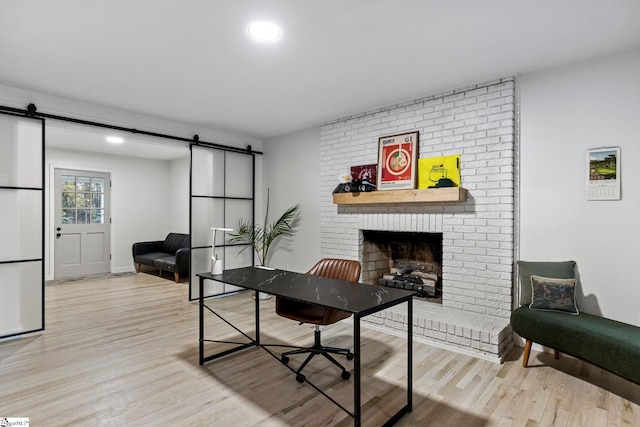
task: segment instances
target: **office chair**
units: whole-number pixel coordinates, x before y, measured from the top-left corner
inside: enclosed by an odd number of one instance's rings
[[[350,378],[350,373],[330,354],[338,354],[345,355],[349,361],[354,358],[354,354],[348,349],[326,347],[321,344],[321,337],[320,326],[332,324],[340,320],[350,317],[350,313],[343,311],[300,302],[281,297],[276,297],[276,314],[303,323],[315,324],[314,345],[283,353],[281,360],[284,364],[288,364],[290,355],[309,353],[309,355],[296,372],[296,380],[301,383],[305,381],[305,377],[301,372],[314,356],[322,355],[342,370],[341,377],[346,380]],[[358,261],[330,258],[326,258],[321,260],[306,273],[308,274],[352,282],[357,282],[360,276],[361,266]]]

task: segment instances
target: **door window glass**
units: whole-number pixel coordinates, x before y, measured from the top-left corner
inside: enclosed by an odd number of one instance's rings
[[[62,224],[104,224],[104,198],[105,182],[104,178],[100,178],[84,176],[76,176],[64,175],[61,177],[62,183]]]

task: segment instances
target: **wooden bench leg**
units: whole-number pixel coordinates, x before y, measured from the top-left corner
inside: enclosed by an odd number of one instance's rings
[[[174,273],[175,282],[178,283],[179,283],[179,273],[175,272]]]
[[[555,359],[559,359],[559,352],[560,354],[559,350],[555,350],[554,348],[554,357]]]
[[[139,273],[140,271],[141,265],[139,263],[135,263],[135,267],[136,273]]]
[[[530,340],[526,340],[525,345],[523,356],[523,367],[527,367],[528,362],[532,345],[532,341]]]

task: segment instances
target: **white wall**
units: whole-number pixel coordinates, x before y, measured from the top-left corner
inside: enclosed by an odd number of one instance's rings
[[[190,157],[187,153],[188,156],[181,158],[169,161],[169,186],[170,202],[166,205],[170,212],[170,224],[172,232],[185,233],[189,234],[189,187],[190,165]]]
[[[640,326],[640,312],[636,306],[640,296],[640,288],[637,284],[637,249],[640,238],[640,168],[637,163],[640,159],[640,49],[626,54],[522,76],[519,80],[521,91],[521,196],[520,260],[575,260],[578,265],[581,289],[578,303],[580,309]],[[622,201],[585,201],[586,149],[600,146],[621,146]]]
[[[53,279],[53,235],[55,227],[50,214],[53,210],[53,186],[50,182],[54,168],[61,168],[103,172],[110,172],[112,181],[111,196],[111,251],[112,255],[111,272],[134,271],[131,250],[132,243],[139,241],[160,240],[173,230],[172,209],[168,208],[173,202],[171,192],[166,190],[171,187],[171,170],[169,161],[144,159],[50,148],[46,150],[46,187],[45,204],[47,211],[45,218],[46,230],[45,253],[45,279]],[[188,219],[182,230],[188,230]]]
[[[320,128],[311,128],[269,140],[265,143],[263,164],[264,174],[263,189],[266,197],[267,188],[270,188],[270,221],[278,217],[291,206],[300,203],[302,219],[293,240],[290,244],[284,242],[273,249],[269,265],[301,272],[307,271],[320,257]],[[263,222],[262,216],[257,215],[258,221]]]

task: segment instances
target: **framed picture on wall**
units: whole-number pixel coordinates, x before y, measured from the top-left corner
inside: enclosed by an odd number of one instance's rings
[[[379,149],[377,175],[377,190],[414,189],[416,186],[417,154],[418,149],[419,131],[406,133],[387,136],[379,138]]]

